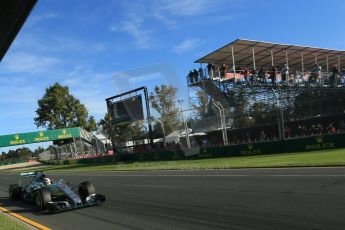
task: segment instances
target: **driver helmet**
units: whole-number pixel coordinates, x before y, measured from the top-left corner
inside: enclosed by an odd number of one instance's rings
[[[51,180],[49,178],[45,177],[43,179],[43,183],[46,185],[51,185]]]

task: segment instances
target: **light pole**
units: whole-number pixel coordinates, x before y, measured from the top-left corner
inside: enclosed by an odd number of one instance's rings
[[[161,126],[163,134],[163,137],[164,143],[163,143],[165,147],[165,128],[164,124],[160,119],[156,118],[154,119],[159,122]]]
[[[180,105],[180,111],[182,119],[183,124],[184,122],[184,120],[182,106],[183,100],[181,99],[179,99],[178,102]]]
[[[184,123],[183,113],[182,106],[183,100],[182,99],[178,99],[178,101],[177,101],[180,105],[180,112],[182,120],[182,128]],[[179,133],[181,136],[180,130],[179,128]]]
[[[186,134],[186,141],[188,149],[190,149],[191,148],[190,143],[189,136],[189,132],[187,124],[187,121],[184,120],[183,112],[182,107],[183,100],[181,99],[179,99],[178,102],[180,105],[180,109],[182,120],[182,124],[184,125]]]
[[[220,104],[216,103],[213,99],[212,101],[213,105],[219,110],[220,119],[222,132],[223,140],[223,144],[226,145],[228,144],[227,133],[226,128],[226,124],[225,119],[224,110],[223,106],[219,103]]]
[[[284,119],[284,115],[282,105],[280,100],[275,90],[272,87],[272,91],[274,96],[276,100],[276,102],[278,109],[278,124],[279,134],[280,140],[284,140],[285,138],[285,134]]]

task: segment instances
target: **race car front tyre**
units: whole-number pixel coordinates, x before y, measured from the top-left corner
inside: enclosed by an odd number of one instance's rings
[[[52,198],[51,197],[51,193],[48,189],[44,188],[43,188],[39,190],[37,190],[35,196],[35,200],[36,208],[39,210],[45,210],[48,206],[48,202],[51,202]]]
[[[17,184],[13,184],[9,186],[9,198],[12,200],[19,200],[21,196],[21,186],[20,188]]]
[[[80,184],[78,190],[79,195],[82,201],[85,202],[85,200],[89,195],[97,193],[95,192],[95,188],[94,187],[90,182],[86,181],[81,183]]]

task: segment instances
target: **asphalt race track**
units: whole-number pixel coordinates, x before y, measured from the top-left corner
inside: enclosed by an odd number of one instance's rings
[[[28,205],[21,202],[9,202],[8,197],[8,185],[16,181],[16,175],[0,173],[0,206],[7,208],[53,229],[82,229],[86,230],[123,229],[234,229],[242,230],[253,229],[275,230],[282,229],[328,229],[345,229],[345,168],[293,168],[291,169],[255,169],[206,171],[156,171],[77,173],[60,173],[48,174],[52,179],[64,178],[77,186],[81,181],[89,180],[95,185],[97,192],[107,196],[107,202],[98,206],[55,214],[38,214]]]

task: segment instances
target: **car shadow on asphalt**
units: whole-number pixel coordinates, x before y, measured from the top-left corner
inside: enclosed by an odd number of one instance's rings
[[[43,212],[36,209],[34,205],[21,200],[15,201],[10,200],[8,197],[0,197],[0,206],[9,210],[12,212],[16,213],[21,214],[29,213],[37,215],[44,215],[51,214],[48,212]],[[5,211],[4,211],[5,213],[7,212]]]

